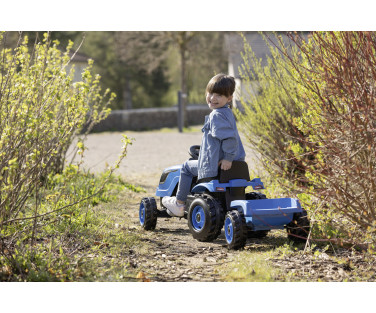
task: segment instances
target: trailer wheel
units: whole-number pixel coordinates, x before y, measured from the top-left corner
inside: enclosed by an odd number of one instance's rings
[[[155,199],[152,197],[146,197],[141,200],[139,211],[139,220],[142,227],[146,230],[154,230],[156,226],[157,220],[157,207]]]
[[[290,223],[286,225],[287,235],[288,233],[288,239],[294,242],[295,243],[304,243],[308,240],[307,239],[310,229],[310,223],[308,219],[307,213],[304,209],[303,212],[299,213],[294,213],[293,218],[293,219]]]
[[[227,213],[225,219],[224,226],[226,242],[229,249],[240,249],[244,247],[246,243],[247,235],[247,231],[244,216],[243,214],[236,210],[232,210]]]

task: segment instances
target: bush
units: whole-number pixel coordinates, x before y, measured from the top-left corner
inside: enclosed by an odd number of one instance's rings
[[[90,212],[89,207],[102,200],[101,194],[113,171],[119,164],[126,153],[127,145],[132,142],[124,135],[124,146],[118,161],[104,176],[100,186],[72,165],[64,169],[66,152],[74,138],[78,138],[76,152],[82,154],[85,149],[83,139],[93,126],[109,114],[108,104],[116,97],[107,90],[103,94],[99,86],[100,76],[91,74],[93,62],[90,60],[87,67],[82,74],[82,81],[73,83],[74,68],[68,69],[70,61],[69,53],[73,43],[69,43],[64,53],[58,47],[59,41],[50,42],[49,34],[45,34],[42,42],[37,42],[29,48],[27,38],[22,38],[14,50],[4,48],[0,53],[0,252],[4,260],[16,269],[20,267],[18,251],[29,251],[27,255],[33,256],[34,245],[38,238],[38,231],[46,232],[51,226],[54,232],[66,224],[73,228],[86,223]],[[0,43],[3,39],[3,33],[0,33]]]
[[[301,52],[303,62],[299,64],[294,59],[290,59],[290,63],[295,69],[295,75],[300,83],[299,93],[304,97],[303,108],[303,114],[297,125],[301,130],[309,135],[304,142],[311,154],[315,154],[315,165],[305,164],[306,176],[313,188],[314,193],[334,212],[341,215],[342,219],[332,222],[344,231],[347,237],[359,237],[359,240],[370,243],[375,241],[376,221],[376,130],[375,88],[376,82],[376,34],[371,32],[314,32],[310,41],[306,43],[299,37],[292,38],[299,48]]]
[[[115,236],[111,231],[114,222],[104,209],[95,205],[116,200],[117,195],[125,189],[133,189],[137,192],[144,191],[122,181],[121,177],[109,176],[107,172],[100,175],[80,172],[78,166],[70,165],[65,168],[62,173],[50,176],[48,180],[48,188],[44,188],[38,211],[37,227],[38,232],[33,243],[29,240],[34,221],[33,219],[23,219],[11,224],[7,228],[3,228],[0,243],[1,250],[0,257],[0,281],[72,281],[93,279],[91,271],[97,274],[95,270],[101,260],[91,260],[89,256],[94,251],[106,247],[113,238],[121,242],[121,248],[135,240],[132,236],[124,232]],[[114,238],[119,235],[121,238]],[[30,205],[27,201],[26,206]]]
[[[17,46],[14,50],[4,48],[0,53],[0,81],[1,85],[0,110],[0,221],[4,222],[19,216],[26,201],[32,194],[36,195],[48,175],[62,170],[66,152],[74,137],[80,134],[85,126],[89,130],[91,125],[106,117],[110,111],[106,109],[109,102],[113,101],[114,95],[110,95],[108,90],[101,96],[98,77],[91,74],[92,60],[82,75],[82,82],[72,84],[74,69],[67,73],[67,67],[70,61],[69,54],[72,42],[68,46],[64,53],[59,50],[57,41],[51,43],[46,33],[42,42],[34,44],[33,48],[28,48],[26,36]],[[0,43],[3,38],[0,34]]]
[[[376,190],[375,185],[376,147],[375,115],[376,53],[376,34],[368,32],[314,32],[308,40],[296,34],[289,34],[296,49],[284,44],[281,38],[273,42],[273,57],[269,60],[267,68],[262,68],[257,60],[253,60],[254,76],[248,64],[253,57],[249,48],[244,56],[245,64],[242,71],[243,75],[251,81],[253,77],[259,80],[260,92],[252,97],[250,102],[242,101],[245,105],[245,115],[239,114],[240,123],[247,133],[247,137],[260,154],[266,169],[272,174],[277,172],[284,181],[288,180],[305,205],[310,206],[311,218],[326,237],[337,242],[346,241],[360,243],[367,243],[370,248],[374,247],[376,226]]]
[[[304,133],[297,127],[295,122],[302,114],[300,103],[302,100],[298,92],[295,79],[291,74],[291,70],[286,64],[286,57],[264,37],[265,41],[270,49],[271,55],[266,61],[266,65],[262,64],[262,60],[256,58],[252,49],[243,35],[244,45],[244,51],[242,55],[243,63],[239,70],[242,79],[242,83],[247,93],[241,97],[241,109],[235,111],[239,123],[239,127],[260,157],[261,163],[270,175],[281,184],[288,184],[289,189],[295,184],[306,184],[305,170],[300,159],[296,158],[296,151],[304,149],[304,145],[300,139],[305,137]],[[290,55],[297,55],[296,46],[289,49]],[[280,44],[284,45],[282,39]]]

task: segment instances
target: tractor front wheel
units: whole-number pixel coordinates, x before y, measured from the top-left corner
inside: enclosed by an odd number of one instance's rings
[[[157,220],[157,207],[155,199],[152,197],[146,197],[141,200],[139,211],[139,220],[142,227],[146,230],[154,230],[156,226]]]

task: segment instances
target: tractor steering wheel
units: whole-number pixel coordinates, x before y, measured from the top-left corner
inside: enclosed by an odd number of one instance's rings
[[[200,146],[201,145],[194,145],[190,147],[189,152],[189,153],[194,160],[197,160],[199,156]]]

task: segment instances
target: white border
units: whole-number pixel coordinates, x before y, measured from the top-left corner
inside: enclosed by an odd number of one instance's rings
[[[108,0],[104,1],[92,0],[69,0],[61,1],[39,0],[32,1],[26,0],[8,1],[0,6],[0,29],[9,30],[42,30],[61,31],[90,30],[94,31],[137,30],[185,30],[230,31],[271,30],[376,30],[375,2],[367,0],[352,1],[348,0],[317,0],[313,1],[291,0],[238,0],[232,1],[214,0],[136,0],[128,1]]]

